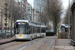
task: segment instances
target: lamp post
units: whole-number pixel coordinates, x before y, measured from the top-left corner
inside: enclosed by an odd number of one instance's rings
[[[22,18],[22,0],[21,1],[21,20]]]
[[[3,9],[1,9],[1,34],[2,32],[2,21],[3,13]]]
[[[70,0],[69,1],[69,6],[68,17],[68,26],[69,24],[68,33],[68,37],[70,40]]]
[[[12,4],[12,0],[11,1],[11,38],[12,36],[12,7],[13,9]]]

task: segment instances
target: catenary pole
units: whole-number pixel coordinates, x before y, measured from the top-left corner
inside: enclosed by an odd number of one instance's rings
[[[68,18],[68,26],[69,24],[68,31],[68,37],[70,40],[70,0],[69,1],[69,7]]]
[[[12,36],[12,7],[13,9],[12,4],[12,0],[11,1],[11,38]]]

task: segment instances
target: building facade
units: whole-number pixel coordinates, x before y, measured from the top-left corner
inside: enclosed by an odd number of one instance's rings
[[[11,23],[10,14],[9,16],[10,11],[8,11],[8,9],[12,9],[8,7],[12,4],[10,4],[10,0],[0,0],[0,27],[0,29],[2,25],[2,29],[3,28],[7,28],[5,27],[9,28],[8,27],[10,28],[11,27]],[[12,27],[14,27],[14,21],[12,21]],[[2,21],[1,20],[1,14],[2,16]],[[1,25],[1,22],[3,23]],[[2,14],[1,12],[2,9]]]

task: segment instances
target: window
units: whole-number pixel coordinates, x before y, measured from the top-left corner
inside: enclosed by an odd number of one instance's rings
[[[44,27],[42,27],[41,30],[42,33],[45,33],[46,31]]]
[[[17,22],[14,27],[16,34],[27,34],[29,31],[29,27],[28,23],[23,23]]]

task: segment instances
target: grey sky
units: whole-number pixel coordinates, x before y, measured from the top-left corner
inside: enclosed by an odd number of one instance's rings
[[[34,0],[28,0],[28,1],[33,7],[33,4]]]
[[[61,0],[62,2],[63,13],[61,17],[65,17],[64,16],[69,4],[69,0]],[[32,6],[34,1],[34,0],[28,0],[28,1]],[[73,0],[70,0],[70,4],[72,1]]]

